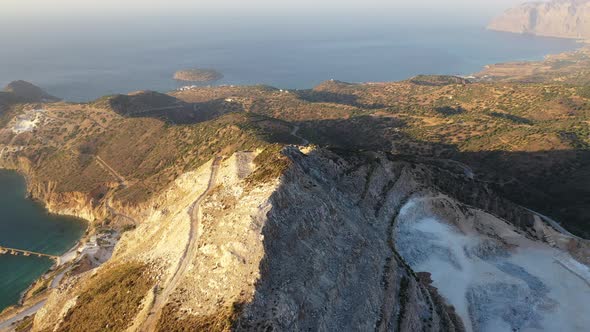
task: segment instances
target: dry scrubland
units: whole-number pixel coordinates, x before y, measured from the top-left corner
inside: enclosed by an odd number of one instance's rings
[[[348,207],[358,204],[360,210],[346,210],[357,219],[385,226],[392,211],[404,202],[388,205],[378,193],[405,192],[398,186],[429,186],[452,194],[456,199],[517,222],[519,228],[531,227],[515,203],[525,205],[558,219],[573,233],[589,236],[590,158],[590,89],[584,75],[590,67],[586,49],[581,51],[552,57],[543,62],[491,66],[471,80],[442,76],[420,76],[403,82],[355,84],[329,81],[309,90],[285,91],[266,86],[198,88],[166,94],[145,91],[127,95],[108,96],[88,104],[23,100],[10,91],[0,94],[0,166],[21,170],[28,177],[31,196],[44,201],[53,212],[74,214],[91,220],[93,229],[113,228],[125,231],[112,259],[100,268],[70,274],[58,291],[53,292],[46,307],[38,313],[33,324],[36,330],[93,331],[137,329],[149,315],[150,304],[168,283],[182,258],[190,229],[195,226],[199,239],[195,256],[190,258],[187,274],[171,294],[158,325],[160,330],[228,330],[233,327],[264,328],[266,324],[242,313],[265,312],[269,320],[284,321],[291,309],[288,304],[267,307],[257,291],[276,289],[282,278],[264,279],[280,269],[270,253],[311,250],[313,243],[324,243],[306,223],[292,225],[297,236],[310,241],[291,242],[280,226],[289,207],[309,205],[314,218],[343,222],[343,228],[329,229],[341,245],[351,250],[350,260],[362,259],[363,250],[393,249],[391,243],[368,230],[363,240],[349,234],[362,233],[345,215],[336,218],[342,207],[329,205],[336,200]],[[423,296],[440,300],[434,288],[423,285],[398,255],[387,258],[386,289],[400,295],[398,299],[414,309],[423,305]],[[418,323],[411,314],[399,316],[395,324],[407,326],[443,326],[461,329],[451,308],[430,308],[429,321]],[[301,136],[312,143],[308,158],[298,153],[281,153],[287,144],[303,144]],[[340,189],[360,190],[358,200],[321,190],[328,183]],[[207,192],[215,156],[222,158],[213,190]],[[277,249],[263,238],[281,239],[294,247]],[[384,163],[399,173],[397,180],[383,168]],[[325,201],[309,201],[307,191],[315,193]],[[385,303],[380,314],[389,313],[396,304]],[[381,189],[374,189],[373,177],[382,178]],[[369,249],[365,241],[372,238],[379,244]],[[24,130],[15,130],[20,122],[30,123]],[[278,179],[290,171],[287,185]],[[572,242],[568,251],[581,250]],[[337,246],[325,251],[338,255]],[[394,324],[381,316],[380,324]],[[459,177],[467,182],[455,188]],[[350,233],[337,233],[350,226]],[[320,261],[308,268],[324,265]]]

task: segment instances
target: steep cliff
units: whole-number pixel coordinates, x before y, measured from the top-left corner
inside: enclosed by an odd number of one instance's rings
[[[588,243],[557,232],[531,212],[498,197],[483,184],[459,172],[382,153],[338,152],[322,149],[288,147],[271,159],[259,160],[260,152],[240,152],[219,162],[209,162],[196,171],[183,175],[164,193],[154,200],[145,222],[122,238],[112,259],[104,266],[68,280],[35,317],[35,330],[98,331],[107,325],[114,329],[132,331],[227,331],[375,330],[380,331],[497,331],[490,327],[504,326],[507,330],[533,327],[548,331],[560,324],[574,328],[588,323],[580,311],[588,286]],[[287,158],[288,162],[280,174],[257,182],[266,166]],[[129,288],[120,284],[132,278],[134,305],[115,303],[117,294]],[[100,289],[109,289],[113,297],[107,300],[98,295]]]
[[[520,6],[508,10],[502,15],[494,20],[489,24],[488,28],[492,30],[503,31],[517,33],[525,33],[543,36],[583,39],[590,38],[590,1],[586,0],[555,0],[548,2],[536,2],[526,3]]]
[[[409,164],[391,162],[361,155],[347,160],[326,150],[308,151],[308,156],[293,147],[284,151],[292,164],[281,179],[273,177],[258,183],[265,164],[256,164],[257,153],[239,153],[221,162],[215,174],[215,190],[206,192],[214,164],[208,163],[195,172],[185,174],[168,190],[155,200],[145,222],[122,238],[112,259],[100,268],[70,279],[50,297],[47,305],[35,317],[35,330],[69,331],[74,327],[92,331],[108,325],[131,331],[156,329],[160,331],[219,330],[254,330],[269,329],[295,331],[310,329],[377,329],[381,331],[406,330],[463,331],[461,319],[429,283],[419,278],[396,252],[392,235],[392,220],[410,193],[423,191]],[[109,276],[116,272],[123,279],[137,273],[124,266],[141,267],[142,276],[133,278],[133,284],[149,286],[134,287],[134,292],[141,291],[137,304],[106,315],[112,302],[100,303],[85,296],[113,282]],[[186,264],[188,269],[176,279],[178,268]],[[194,216],[194,204],[199,204],[198,216]],[[83,314],[92,308],[100,314]],[[196,227],[194,239],[190,236],[192,227]],[[150,317],[159,317],[152,327]],[[386,198],[380,195],[391,189]],[[195,252],[189,249],[193,240]]]

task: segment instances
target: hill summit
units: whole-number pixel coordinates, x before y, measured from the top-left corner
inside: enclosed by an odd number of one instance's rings
[[[21,80],[10,82],[4,89],[4,92],[9,93],[21,100],[28,102],[55,102],[61,100],[47,93],[39,87],[31,83]]]

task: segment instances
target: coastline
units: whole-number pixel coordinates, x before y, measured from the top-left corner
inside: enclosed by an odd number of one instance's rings
[[[61,257],[73,252],[77,252],[82,247],[84,243],[88,242],[93,234],[90,231],[90,226],[94,220],[89,220],[79,216],[84,213],[81,211],[76,212],[72,210],[68,210],[62,211],[51,208],[43,199],[34,197],[31,188],[33,185],[27,173],[17,168],[3,168],[0,162],[0,169],[9,169],[15,171],[24,178],[27,188],[27,193],[26,198],[30,200],[38,202],[43,205],[44,209],[50,214],[62,216],[75,217],[85,221],[88,227],[86,229],[83,236],[77,241],[73,247],[60,256]],[[55,272],[60,265],[56,263],[51,269],[35,280],[22,294],[18,304],[5,308],[0,314],[1,317],[8,309],[15,309],[24,308],[27,304],[26,302],[34,299],[34,296],[27,298],[25,298],[27,294],[39,281],[49,277]],[[580,48],[565,53],[576,52],[589,45],[587,40],[583,42],[580,42]],[[78,253],[74,259],[67,263],[75,262],[77,258],[83,256]],[[48,296],[52,289],[48,286],[45,296]],[[39,301],[30,306],[33,307],[39,304]],[[531,60],[532,63],[540,61],[535,60]],[[545,58],[552,56],[550,53]]]
[[[76,253],[85,241],[87,236],[85,231],[85,235],[76,242],[73,247],[64,253],[59,256],[59,260],[54,262],[54,264],[43,274],[38,278],[21,293],[18,303],[14,305],[8,307],[3,310],[0,314],[5,310],[10,308],[14,306],[19,307],[24,306],[25,302],[33,298],[34,294],[27,298],[28,293],[32,290],[39,281],[44,280],[48,280],[54,272],[57,272],[61,266],[65,266],[79,258],[78,254],[72,259],[65,263],[60,262],[63,257],[71,253]],[[56,278],[56,275],[52,280]]]
[[[68,217],[77,219],[84,224],[84,230],[81,237],[68,249],[64,252],[59,253],[59,259],[54,261],[50,268],[37,278],[25,289],[21,292],[17,302],[8,306],[0,311],[0,317],[12,310],[17,310],[27,305],[27,301],[34,300],[38,295],[42,296],[49,295],[45,293],[52,289],[49,287],[40,294],[29,294],[39,283],[48,280],[60,267],[75,264],[81,256],[77,251],[87,242],[91,236],[91,232],[89,232],[91,221],[69,213],[60,213],[60,211],[53,211],[49,209],[46,203],[41,199],[33,197],[31,190],[31,180],[27,173],[16,167],[7,167],[0,163],[0,170],[2,170],[14,172],[24,179],[25,187],[25,195],[24,199],[40,205],[46,214],[56,216]],[[76,253],[73,257],[65,262],[61,260],[66,256]]]

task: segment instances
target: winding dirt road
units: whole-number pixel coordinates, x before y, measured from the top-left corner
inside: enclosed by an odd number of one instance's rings
[[[199,206],[215,185],[218,171],[221,160],[221,157],[216,157],[212,163],[209,180],[207,188],[192,204],[189,210],[190,219],[191,221],[189,239],[182,256],[170,281],[156,293],[152,306],[147,318],[141,326],[140,331],[145,332],[150,332],[155,331],[158,323],[162,314],[162,311],[170,296],[177,287],[180,281],[185,274],[189,266],[194,259],[197,253],[199,239],[201,235],[199,231],[200,227]]]
[[[308,140],[298,135],[299,129],[300,131],[300,126],[296,125],[297,126],[294,126],[290,134],[295,137],[301,140],[302,141],[302,145],[305,146],[309,145],[310,143]]]

